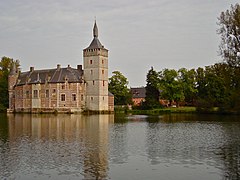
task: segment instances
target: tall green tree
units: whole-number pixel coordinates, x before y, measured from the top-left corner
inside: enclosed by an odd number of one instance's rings
[[[8,95],[8,76],[10,72],[10,71],[14,64],[17,68],[21,65],[19,65],[19,60],[13,60],[12,58],[6,57],[2,57],[0,63],[0,109],[3,110],[8,108],[8,102],[9,104]]]
[[[226,98],[227,97],[228,99],[224,101],[223,106],[228,111],[236,111],[240,112],[240,93],[239,95],[240,89],[240,34],[240,6],[238,3],[234,5],[231,5],[230,9],[226,10],[226,11],[221,13],[218,19],[218,23],[219,27],[218,32],[221,38],[221,41],[219,46],[220,54],[222,57],[224,61],[228,66],[228,67],[224,69],[227,69],[227,71],[222,69],[224,73],[220,73],[225,75],[224,83],[225,87],[226,88],[228,93],[225,97]]]
[[[114,95],[114,101],[115,105],[125,105],[130,104],[132,103],[130,90],[129,90],[127,86],[128,86],[128,81],[126,77],[120,72],[119,71],[115,71],[111,73],[114,74],[109,79],[109,84],[108,88],[110,92]]]
[[[144,108],[148,109],[152,109],[160,106],[159,97],[160,97],[159,80],[159,73],[154,70],[152,66],[151,69],[148,71],[147,76],[146,83],[147,81],[146,90],[146,96],[144,104]]]

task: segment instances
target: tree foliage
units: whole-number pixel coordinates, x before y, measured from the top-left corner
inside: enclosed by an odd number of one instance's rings
[[[10,72],[10,70],[13,66],[14,64],[17,68],[21,65],[19,65],[19,60],[13,60],[12,58],[6,57],[2,57],[1,61],[0,62],[0,109],[1,111],[7,108],[8,106],[9,101],[8,98],[8,76]]]
[[[128,85],[128,81],[126,77],[120,72],[118,71],[114,71],[113,73],[112,71],[113,76],[109,78],[109,84],[108,88],[110,92],[114,95],[114,103],[117,105],[125,105],[130,104],[132,103],[131,99],[131,95],[130,91],[127,86]]]
[[[176,101],[178,107],[178,103],[184,99],[183,85],[181,83],[178,78],[178,73],[176,70],[172,69],[165,69],[162,71],[160,71],[160,82],[161,94],[161,98],[169,100],[171,106],[173,101]]]
[[[178,70],[179,76],[179,81],[182,87],[184,98],[185,103],[186,101],[186,105],[191,105],[195,104],[196,98],[197,89],[196,86],[196,73],[195,69],[193,69],[187,70],[186,68],[182,68]]]
[[[158,72],[157,72],[151,67],[152,68],[148,71],[147,76],[146,83],[147,81],[146,90],[146,96],[145,100],[146,100],[144,103],[144,107],[147,109],[152,109],[160,106],[159,99],[160,94],[159,89],[159,76]]]
[[[219,18],[218,19],[218,25],[221,27],[218,29],[218,33],[221,37],[221,42],[219,47],[220,49],[220,54],[229,65],[235,67],[240,67],[240,4],[235,4],[237,5],[231,5],[230,10],[226,10],[226,11],[221,13]]]

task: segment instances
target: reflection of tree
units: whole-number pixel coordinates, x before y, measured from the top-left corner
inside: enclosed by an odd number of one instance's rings
[[[205,164],[212,166],[221,170],[223,174],[223,179],[240,179],[240,137],[239,133],[240,125],[238,117],[230,116],[225,116],[205,115],[193,116],[194,122],[189,117],[193,115],[187,115],[184,119],[184,115],[176,115],[170,116],[162,116],[159,122],[151,120],[148,125],[147,132],[147,152],[152,164],[166,163],[171,162],[190,165]]]
[[[58,177],[70,177],[74,178],[99,179],[106,178],[108,169],[108,132],[109,124],[113,122],[114,115],[99,115],[93,116],[71,115],[38,115],[18,114],[17,116],[9,115],[8,119],[9,129],[9,148],[6,147],[7,151],[2,154],[1,157],[6,157],[5,166],[4,168],[6,177],[10,177],[11,174],[22,176],[27,175],[26,177],[30,177],[37,174],[42,178],[49,178],[49,176]]]
[[[231,117],[231,122],[229,118],[229,123],[227,123],[227,122],[223,124],[223,130],[226,137],[225,140],[224,144],[221,148],[217,149],[215,153],[217,157],[221,160],[224,166],[223,168],[223,172],[226,179],[240,179],[240,137],[239,133],[240,125],[238,122],[239,121],[238,117],[233,117],[235,116]]]
[[[6,142],[8,137],[8,133],[7,128],[8,130],[8,124],[6,120],[7,119],[6,114],[4,114],[0,113],[0,144],[2,140],[2,142]]]

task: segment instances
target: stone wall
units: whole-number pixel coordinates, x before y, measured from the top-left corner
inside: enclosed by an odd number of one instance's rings
[[[85,106],[85,83],[70,83],[66,82],[62,83],[40,84],[41,83],[35,84],[27,84],[19,86],[16,86],[14,90],[15,97],[10,100],[13,101],[14,107],[16,112],[30,112],[34,113],[49,112],[81,112]]]

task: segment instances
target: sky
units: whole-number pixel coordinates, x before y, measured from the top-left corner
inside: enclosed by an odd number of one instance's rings
[[[119,71],[128,79],[130,87],[140,87],[146,85],[146,74],[151,67],[158,71],[168,68],[177,70],[183,67],[189,69],[207,66],[221,61],[218,51],[218,46],[220,41],[220,37],[216,32],[218,28],[217,19],[222,11],[229,9],[231,4],[237,4],[237,0],[143,0],[106,0],[104,1],[92,0],[0,0],[0,57],[5,56],[20,60],[21,68],[22,71],[28,71],[30,66],[34,66],[37,69],[43,69],[56,68],[57,64],[61,64],[62,68],[68,65],[75,67],[79,64],[83,64],[83,57],[82,52],[84,48],[88,47],[93,38],[92,31],[95,18],[96,17],[99,33],[99,40],[109,51],[109,77],[111,77],[113,71]]]

